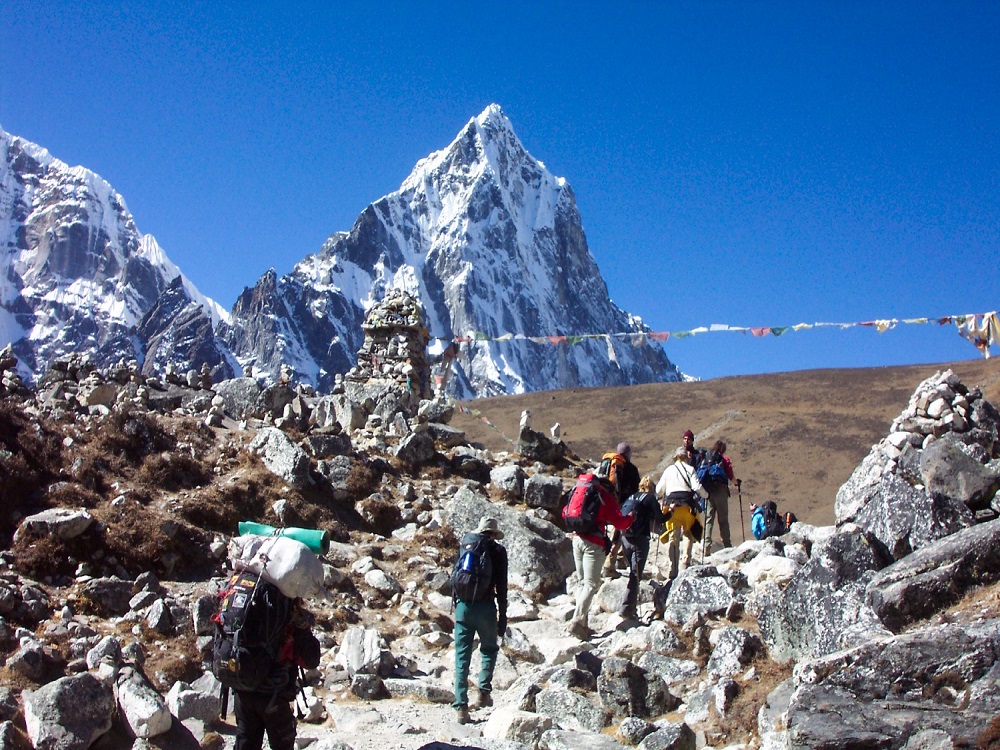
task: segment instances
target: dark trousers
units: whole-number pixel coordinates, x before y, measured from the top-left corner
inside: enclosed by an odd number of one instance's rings
[[[622,535],[622,552],[628,565],[629,572],[625,600],[623,607],[633,614],[635,613],[637,606],[640,582],[648,557],[650,545],[650,540],[649,536],[633,539]]]
[[[235,750],[262,750],[264,735],[266,731],[271,750],[294,750],[296,734],[296,721],[289,701],[283,699],[279,696],[272,701],[271,693],[235,692],[234,705],[237,725]]]
[[[455,701],[452,706],[457,709],[468,706],[468,682],[475,636],[478,632],[480,640],[481,664],[477,685],[480,692],[492,692],[492,679],[499,651],[497,610],[494,601],[467,602],[459,600],[456,605],[454,635],[456,663],[455,672]]]

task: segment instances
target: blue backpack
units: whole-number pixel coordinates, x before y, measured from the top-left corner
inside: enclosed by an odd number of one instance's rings
[[[786,531],[783,519],[778,515],[776,504],[771,500],[759,506],[752,512],[751,525],[751,531],[756,539],[761,540],[773,536],[779,536]]]
[[[699,465],[696,471],[697,476],[702,485],[706,488],[712,485],[723,485],[728,484],[728,477],[726,473],[722,454],[717,452],[713,452],[708,454],[705,458]]]

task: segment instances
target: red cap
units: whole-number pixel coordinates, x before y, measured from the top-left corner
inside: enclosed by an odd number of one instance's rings
[[[689,438],[694,439],[695,435],[694,434],[691,430],[686,430],[683,434],[684,439],[685,438]]]

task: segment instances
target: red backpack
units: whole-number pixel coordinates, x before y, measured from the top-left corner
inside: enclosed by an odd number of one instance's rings
[[[600,529],[597,519],[602,502],[599,486],[600,480],[592,474],[585,474],[580,476],[570,494],[569,500],[563,510],[562,515],[568,530],[580,534],[594,534]]]

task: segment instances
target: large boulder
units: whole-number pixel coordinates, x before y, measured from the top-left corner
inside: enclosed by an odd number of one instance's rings
[[[680,704],[680,699],[670,694],[666,684],[660,677],[623,658],[612,657],[604,660],[598,680],[598,694],[603,705],[618,719],[633,717],[647,718],[657,716],[676,709]]]
[[[867,600],[886,627],[895,632],[956,602],[971,588],[1000,582],[1000,519],[969,528],[940,540],[879,571],[867,585]]]
[[[550,465],[557,465],[566,456],[567,448],[563,441],[554,442],[543,434],[526,428],[521,430],[516,446],[517,452],[524,458]]]
[[[72,539],[84,533],[93,525],[94,518],[86,509],[51,508],[25,518],[19,526],[14,536],[16,542],[25,535],[29,537],[49,536],[64,540]]]
[[[483,516],[495,517],[505,536],[502,542],[509,555],[509,582],[527,592],[544,596],[565,590],[566,580],[574,569],[571,541],[567,534],[552,523],[500,504],[495,504],[466,487],[461,487],[446,507],[446,522],[459,538],[476,527]]]
[[[130,668],[122,669],[116,684],[116,697],[123,722],[134,737],[147,738],[163,734],[171,729],[172,717],[165,700],[145,679],[142,675]]]
[[[249,417],[264,417],[261,399],[263,390],[256,380],[252,378],[237,378],[219,382],[213,386],[214,393],[223,399],[223,408],[226,414],[235,419],[243,419]]]
[[[985,465],[995,454],[1000,426],[1000,414],[978,391],[966,389],[950,370],[927,379],[918,386],[906,408],[892,424],[888,435],[875,446],[837,493],[835,505],[837,525],[855,523],[875,536],[896,559],[974,524],[974,510],[986,508],[995,494],[998,476],[996,467]]]
[[[885,630],[865,599],[865,588],[876,572],[891,562],[872,535],[853,527],[846,527],[837,534],[813,548],[813,557],[799,571],[783,591],[773,587],[760,596],[757,604],[760,631],[773,659],[781,663],[829,654]]]
[[[310,461],[308,455],[281,430],[271,427],[260,429],[250,445],[250,450],[258,454],[267,469],[293,487],[305,487],[310,481]]]
[[[558,477],[537,473],[527,479],[524,486],[524,500],[529,507],[540,508],[555,511],[559,509],[563,492],[562,480]]]
[[[680,625],[684,624],[693,618],[706,618],[724,614],[737,597],[728,579],[720,575],[714,566],[697,566],[686,569],[674,580],[666,600],[663,617],[665,621]]]
[[[997,490],[1000,471],[996,465],[982,463],[971,456],[966,446],[949,435],[929,445],[920,455],[919,470],[925,487],[932,497],[948,499],[959,502],[973,510],[987,509]]]
[[[535,696],[536,712],[553,719],[564,729],[599,732],[611,722],[611,712],[590,702],[587,698],[576,692],[560,687],[543,689]]]
[[[26,691],[22,694],[27,732],[34,748],[38,750],[87,750],[96,739],[111,729],[115,700],[112,688],[100,681],[90,672],[58,679],[34,691]]]
[[[766,747],[881,748],[892,750],[903,747],[914,734],[933,730],[946,733],[954,747],[975,747],[977,736],[1000,711],[1000,695],[996,690],[1000,644],[1000,619],[977,623],[956,623],[935,626],[891,638],[880,638],[848,650],[797,665],[792,678],[774,690],[759,715],[759,728]]]

